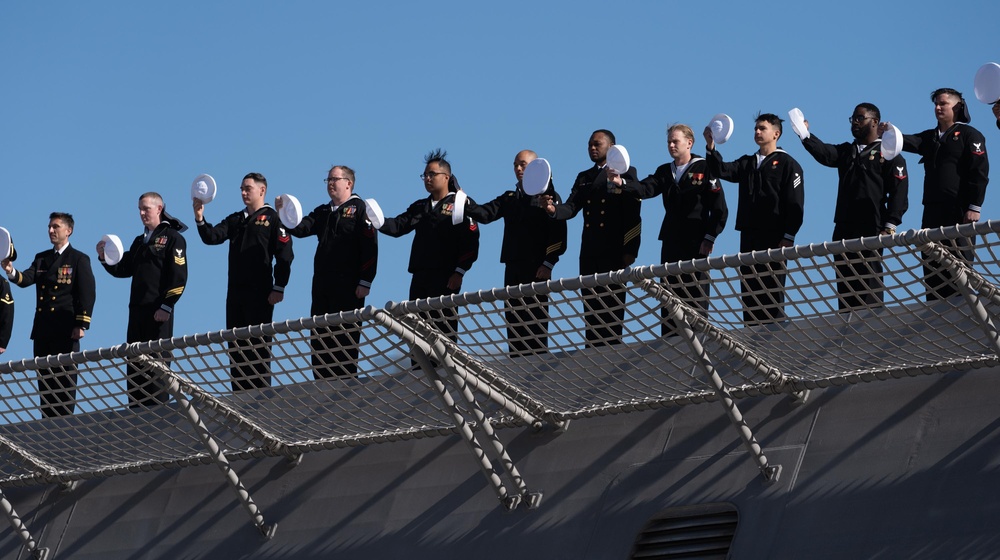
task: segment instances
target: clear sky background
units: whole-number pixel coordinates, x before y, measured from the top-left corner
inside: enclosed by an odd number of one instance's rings
[[[12,0],[0,3],[0,168],[4,179],[0,224],[12,231],[23,268],[35,253],[47,249],[46,219],[52,210],[74,213],[77,225],[70,242],[93,257],[99,292],[92,327],[82,343],[84,349],[112,346],[124,341],[129,281],[112,278],[97,264],[94,246],[103,234],[116,233],[127,245],[140,231],[137,196],[152,189],[163,194],[169,211],[193,225],[189,187],[194,176],[210,172],[221,190],[205,214],[213,223],[241,207],[238,188],[244,173],[257,170],[269,178],[269,199],[286,191],[298,197],[307,211],[328,200],[322,180],[331,164],[345,164],[357,170],[357,194],[376,198],[389,216],[426,195],[419,177],[426,151],[444,147],[463,187],[476,200],[487,201],[514,185],[512,159],[519,149],[532,148],[552,163],[556,188],[566,195],[577,173],[591,165],[585,147],[592,130],[607,127],[629,151],[642,178],[668,159],[664,129],[669,123],[689,123],[698,133],[716,112],[729,113],[736,123],[734,137],[720,148],[727,161],[753,151],[752,118],[759,110],[784,115],[799,106],[817,135],[827,142],[850,141],[848,118],[857,102],[870,101],[907,134],[934,126],[930,91],[947,85],[966,93],[976,125],[994,150],[1000,136],[988,107],[974,100],[972,79],[981,64],[1000,60],[1000,3],[993,1],[944,3],[927,1],[847,3],[779,2],[221,2],[32,2]],[[175,335],[220,330],[225,326],[226,246],[205,247],[193,230],[188,233],[190,282],[176,309]],[[806,221],[796,240],[802,245],[831,239],[837,171],[816,165],[789,127],[779,144],[800,161],[805,171]],[[411,239],[380,236],[379,272],[367,304],[406,300],[409,277],[406,268]],[[292,279],[275,320],[307,315],[315,238],[296,241]],[[483,225],[480,258],[465,280],[465,291],[496,287],[502,278],[499,251],[502,224]],[[13,288],[17,306],[14,336],[4,359],[30,358],[33,289]],[[637,265],[657,262],[661,201],[643,203],[643,242]],[[910,207],[901,228],[919,227],[923,172],[910,156]],[[569,248],[554,275],[576,276],[581,218],[570,223]],[[739,252],[732,216],[714,251],[716,255]],[[982,218],[998,218],[998,185],[990,186]],[[736,205],[735,185],[724,184],[733,211]],[[699,133],[694,152],[705,152]]]

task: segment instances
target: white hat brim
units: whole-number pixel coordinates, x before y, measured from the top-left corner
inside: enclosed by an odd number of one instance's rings
[[[710,128],[712,132],[713,140],[716,144],[723,144],[729,140],[733,132],[734,126],[733,120],[727,115],[723,113],[714,115],[710,123]]]
[[[808,129],[805,124],[805,120],[802,111],[798,108],[793,108],[788,113],[789,118],[793,131],[799,138],[804,139],[809,137]]]
[[[452,225],[460,225],[464,220],[464,212],[467,200],[467,196],[463,190],[459,190],[455,193],[454,202],[454,206],[452,214]]]
[[[381,228],[384,223],[384,215],[379,205],[375,199],[371,198],[364,200],[366,207],[366,214],[368,219],[376,230]]]
[[[113,266],[120,262],[124,253],[124,248],[120,239],[117,235],[111,234],[107,234],[102,237],[102,241],[105,242],[104,250],[106,263]]]
[[[976,97],[980,102],[988,104],[996,103],[1000,98],[1000,64],[991,62],[980,67],[975,76],[974,83],[974,92]]]
[[[881,138],[881,152],[883,157],[887,160],[891,160],[900,155],[903,147],[903,135],[896,125],[891,125],[883,134]]]
[[[549,162],[543,158],[536,158],[525,167],[522,178],[522,188],[525,193],[530,196],[535,196],[545,192],[551,178],[551,168]]]
[[[9,232],[6,228],[0,227],[0,256],[0,260],[6,259],[12,257],[12,245],[11,236]]]
[[[217,193],[217,187],[216,182],[212,176],[207,174],[201,174],[192,182],[191,191],[191,195],[192,199],[198,199],[206,204],[211,202],[215,197]]]
[[[630,167],[630,157],[628,151],[624,146],[616,144],[610,147],[607,154],[606,161],[606,166],[619,175],[626,173]]]
[[[278,197],[282,199],[282,207],[279,211],[279,217],[283,225],[289,229],[293,229],[299,225],[303,218],[303,212],[302,207],[297,198],[289,194],[283,194]]]

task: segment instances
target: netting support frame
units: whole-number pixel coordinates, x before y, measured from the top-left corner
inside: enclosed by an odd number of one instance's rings
[[[679,334],[692,350],[696,362],[715,391],[731,422],[736,428],[740,438],[767,483],[778,482],[782,469],[781,464],[771,465],[754,435],[753,431],[743,416],[721,377],[715,368],[704,346],[696,334],[688,316],[691,311],[686,309],[681,299],[652,280],[644,280],[640,285],[643,289],[666,307],[672,319],[678,327]]]
[[[254,525],[266,541],[270,540],[276,532],[277,523],[266,524],[263,515],[236,473],[218,442],[214,438],[202,420],[197,409],[181,390],[181,378],[165,364],[146,355],[140,355],[132,360],[147,368],[162,382],[165,389],[178,404],[182,414],[190,423],[213,461],[221,471]]]
[[[23,541],[24,545],[31,554],[38,560],[46,560],[49,552],[48,548],[39,547],[37,541],[32,537],[31,533],[13,508],[13,504],[9,501],[1,489],[0,491],[0,506],[11,527]]]
[[[513,511],[523,503],[529,509],[536,509],[540,504],[543,493],[530,491],[491,423],[476,400],[468,379],[476,377],[453,359],[444,335],[421,319],[413,315],[406,315],[405,323],[382,313],[376,313],[376,320],[394,332],[410,345],[412,357],[451,415],[457,430],[471,451],[481,471],[502,505],[508,511]],[[495,468],[485,447],[479,442],[472,425],[448,389],[448,379],[453,389],[460,392],[467,407],[475,418],[475,427],[489,439],[496,460],[501,464],[509,482],[516,492],[509,491],[503,479]],[[448,374],[447,378],[443,377],[431,361],[431,357],[435,358]],[[540,423],[540,419],[528,416],[529,424],[533,426]]]
[[[984,332],[995,354],[1000,358],[1000,335],[989,313],[978,295],[978,291],[988,289],[993,297],[986,296],[998,304],[997,288],[983,278],[939,243],[935,242],[929,242],[920,246],[920,249],[928,254],[938,263],[940,268],[952,273],[954,282],[967,305],[972,310],[970,314]],[[973,277],[979,289],[973,285]]]

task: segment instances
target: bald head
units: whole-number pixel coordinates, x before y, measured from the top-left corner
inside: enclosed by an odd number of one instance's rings
[[[522,180],[525,169],[529,163],[538,157],[534,151],[530,150],[521,150],[515,157],[513,164],[516,178],[519,183]]]

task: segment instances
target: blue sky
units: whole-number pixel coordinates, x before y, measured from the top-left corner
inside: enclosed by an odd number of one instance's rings
[[[23,265],[47,246],[46,225],[50,211],[73,212],[77,222],[72,244],[90,254],[103,233],[116,233],[127,242],[141,231],[136,206],[138,195],[151,189],[163,193],[169,211],[193,224],[188,187],[196,175],[210,172],[218,181],[221,193],[205,210],[213,223],[241,207],[238,189],[243,174],[258,170],[270,180],[269,198],[288,191],[309,209],[328,200],[322,180],[331,164],[347,164],[357,171],[357,194],[376,198],[390,216],[426,194],[419,179],[426,151],[444,147],[463,187],[477,200],[487,201],[513,185],[512,159],[519,149],[532,148],[552,163],[556,187],[565,195],[577,173],[590,165],[585,146],[591,130],[608,127],[628,149],[642,177],[667,160],[664,128],[681,121],[699,131],[717,111],[735,119],[735,136],[720,148],[727,161],[754,150],[751,119],[758,110],[783,115],[799,106],[817,135],[830,143],[849,140],[848,116],[859,101],[873,102],[906,133],[934,126],[929,92],[944,85],[964,92],[991,149],[1000,137],[988,108],[974,100],[971,81],[979,65],[1000,59],[996,35],[1000,4],[975,2],[772,3],[586,2],[484,2],[178,2],[4,2],[0,7],[0,165],[5,181],[0,223],[13,233]],[[190,283],[177,308],[176,335],[223,329],[227,249],[202,245],[194,231],[188,234]],[[789,129],[779,144],[800,161],[805,171],[806,219],[798,244],[830,239],[837,173],[814,163]],[[98,303],[84,349],[112,346],[124,340],[128,281],[115,279],[97,267]],[[410,276],[405,271],[411,240],[381,237],[379,271],[368,304],[405,300]],[[287,299],[276,308],[276,321],[307,315],[315,240],[298,240]],[[502,224],[483,226],[480,259],[465,280],[466,291],[494,288],[503,272],[498,260]],[[6,360],[29,357],[33,291],[13,288],[19,312]],[[643,203],[643,243],[638,264],[653,264],[659,257],[660,201]],[[904,229],[919,227],[923,174],[914,157],[909,157],[911,188]],[[570,222],[570,250],[554,271],[557,276],[576,276],[580,219]],[[731,220],[716,246],[716,255],[737,253],[738,239]],[[998,186],[990,187],[983,219],[996,217]],[[736,201],[734,185],[725,184],[732,208]],[[704,153],[700,137],[693,151]]]

